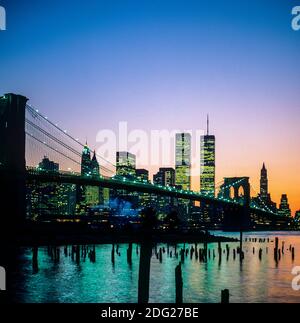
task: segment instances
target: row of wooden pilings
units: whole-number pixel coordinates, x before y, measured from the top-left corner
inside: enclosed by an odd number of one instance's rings
[[[87,256],[91,262],[96,262],[96,256],[95,245],[91,247],[86,245],[73,245],[69,247],[67,246],[63,247],[63,252],[65,257],[69,257],[79,265],[80,261],[85,261]],[[58,263],[60,262],[61,252],[61,248],[57,246],[48,246],[47,251],[48,255],[53,261]],[[39,247],[35,246],[32,249],[32,264],[34,272],[37,272],[39,268],[38,265],[38,248]]]
[[[285,251],[285,241],[282,241],[281,248],[279,246],[279,239],[277,236],[275,239],[274,255],[274,259],[277,264],[281,259],[282,256],[284,256],[286,249]],[[289,251],[291,255],[291,256],[293,262],[295,258],[295,247],[290,244],[288,249],[286,250],[288,251]]]
[[[141,243],[140,252],[139,285],[139,298],[144,302],[149,296],[149,281],[151,257],[155,255],[159,262],[163,262],[163,255],[166,254],[170,258],[174,257],[180,259],[179,263],[175,269],[176,303],[182,303],[183,299],[183,286],[182,271],[181,267],[187,257],[194,258],[200,262],[207,262],[209,258],[215,259],[218,255],[219,263],[221,263],[223,254],[229,261],[230,253],[230,248],[228,244],[225,245],[225,249],[222,249],[222,245],[219,240],[217,250],[208,248],[206,241],[203,248],[198,248],[197,243],[188,248],[184,244],[183,248],[178,249],[175,243],[174,250],[170,250],[170,246],[157,248],[157,244],[152,245],[152,242],[146,249]],[[95,246],[80,245],[64,246],[63,251],[65,257],[69,257],[78,264],[82,261],[85,261],[87,257],[92,262],[96,262],[96,255]],[[277,263],[284,254],[287,249],[291,254],[293,261],[295,257],[295,248],[291,245],[286,249],[284,240],[282,243],[281,248],[279,248],[279,240],[276,236],[275,240],[274,259]],[[48,254],[54,262],[59,262],[61,255],[61,248],[56,246],[48,246]],[[242,232],[240,238],[240,245],[232,250],[233,259],[239,258],[241,262],[244,258],[243,243]],[[112,244],[111,257],[111,261],[114,266],[116,257],[121,255],[118,244]],[[32,265],[35,272],[38,272],[38,247],[33,247]],[[128,265],[132,264],[133,243],[129,243],[126,254]],[[229,290],[225,289],[221,291],[221,303],[229,303]],[[245,242],[254,242],[263,243],[270,242],[270,239],[252,238],[245,238]],[[258,256],[260,260],[262,259],[263,249],[259,247],[258,252]],[[139,247],[136,245],[136,254],[139,255]],[[252,249],[254,255],[256,251],[254,246]],[[266,255],[268,252],[268,247],[266,247]]]

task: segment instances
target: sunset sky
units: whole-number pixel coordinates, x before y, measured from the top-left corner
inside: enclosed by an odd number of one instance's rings
[[[261,165],[265,162],[269,175],[269,187],[273,199],[278,203],[282,193],[287,193],[293,213],[300,208],[300,151],[299,147],[300,129],[300,60],[300,31],[296,32],[291,27],[293,5],[300,5],[300,1],[283,0],[215,0],[159,0],[23,1],[1,1],[7,12],[7,31],[0,31],[0,94],[11,92],[27,96],[32,104],[52,120],[57,121],[83,141],[87,138],[90,146],[97,149],[96,136],[100,129],[117,130],[120,121],[128,121],[128,129],[141,129],[148,132],[154,129],[172,129],[190,130],[205,129],[207,112],[210,116],[212,132],[216,137],[217,171],[217,182],[226,176],[249,176],[253,187],[259,190],[259,178]],[[195,177],[192,184],[195,189],[199,188],[199,177]],[[157,171],[157,167],[150,167],[151,171]]]

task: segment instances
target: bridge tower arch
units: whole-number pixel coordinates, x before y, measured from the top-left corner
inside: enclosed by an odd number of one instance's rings
[[[250,206],[251,197],[250,196],[250,188],[249,177],[232,177],[228,178],[224,178],[224,183],[221,188],[223,197],[227,198],[227,199],[231,198],[231,191],[233,187],[234,193],[234,199],[238,200],[240,196],[239,195],[240,190],[241,186],[243,188],[244,196],[244,206]]]
[[[243,191],[243,204],[235,207],[231,207],[228,209],[226,209],[225,216],[225,220],[224,225],[228,227],[240,228],[241,230],[246,229],[250,226],[251,221],[250,212],[250,201],[251,203],[250,188],[249,177],[232,177],[228,178],[224,178],[224,183],[221,187],[221,196],[227,199],[231,199],[231,191],[233,191],[233,198],[239,201],[241,196],[239,195],[242,187]]]

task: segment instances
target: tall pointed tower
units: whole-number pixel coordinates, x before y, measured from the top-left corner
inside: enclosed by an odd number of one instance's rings
[[[87,176],[91,175],[91,153],[89,148],[86,141],[86,143],[82,152],[81,163],[81,175],[83,176]]]
[[[268,195],[268,179],[267,170],[265,166],[265,164],[264,162],[261,170],[260,185],[260,193],[261,197],[267,199]]]
[[[93,177],[98,177],[99,175],[99,164],[96,157],[96,153],[94,149],[94,153],[91,161],[91,172]]]

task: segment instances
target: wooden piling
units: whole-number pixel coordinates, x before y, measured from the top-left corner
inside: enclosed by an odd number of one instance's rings
[[[179,304],[183,303],[183,292],[182,294],[183,288],[182,271],[181,266],[181,262],[178,263],[180,264],[176,266],[175,271],[175,276],[176,294],[176,300],[175,300],[177,304]]]
[[[279,241],[277,236],[275,239],[274,257],[274,259],[277,263],[278,259],[278,245]]]
[[[111,259],[113,266],[115,263],[115,246],[113,243],[112,248],[111,255]]]
[[[263,259],[262,258],[262,249],[260,247],[259,252],[259,260]]]
[[[128,264],[132,264],[132,242],[130,242],[127,250],[127,260]]]
[[[221,291],[221,303],[224,304],[228,304],[229,302],[229,290],[227,289],[225,289]]]
[[[32,267],[34,272],[38,272],[38,248],[39,247],[35,246],[32,251],[33,252],[32,257]]]
[[[147,241],[142,242],[140,246],[140,257],[139,270],[138,291],[138,303],[142,303],[143,304],[148,303],[149,297],[149,289],[150,273],[150,269],[152,250],[152,243],[153,242],[145,240]]]
[[[59,262],[60,260],[60,249],[61,248],[57,247],[55,253],[56,251],[56,255],[55,258],[56,262]]]
[[[76,263],[79,264],[80,262],[80,247],[78,244],[76,247]]]
[[[162,263],[162,248],[160,248],[159,251],[159,262]]]
[[[244,231],[240,230],[240,260],[244,259],[243,258],[242,255],[243,257],[243,232]]]
[[[181,249],[180,252],[181,259],[181,263],[184,263],[184,249]]]
[[[226,252],[227,256],[226,257],[228,262],[229,259],[230,249],[228,244],[226,244]]]

